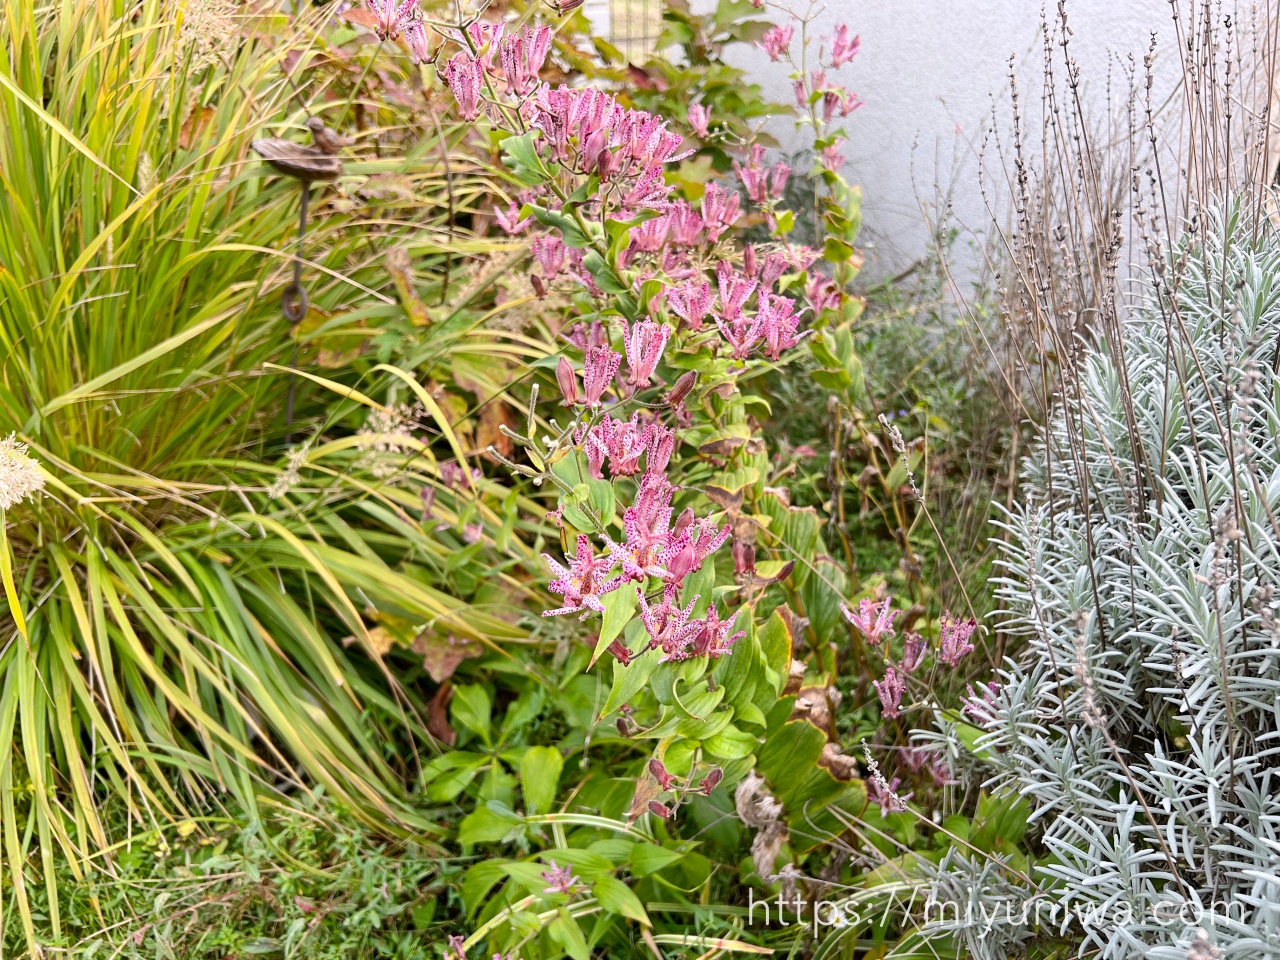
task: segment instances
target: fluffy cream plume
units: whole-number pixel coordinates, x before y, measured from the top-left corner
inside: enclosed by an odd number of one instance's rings
[[[27,455],[28,445],[18,441],[12,432],[8,437],[0,441],[0,509],[7,510],[38,493],[44,487],[46,479],[36,460]]]

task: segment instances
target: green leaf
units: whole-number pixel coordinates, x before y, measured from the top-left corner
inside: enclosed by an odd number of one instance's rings
[[[560,908],[557,912],[557,916],[552,920],[547,929],[551,937],[563,947],[565,951],[575,960],[589,960],[590,954],[585,938],[578,924],[564,908]]]
[[[814,381],[824,388],[836,392],[843,392],[851,385],[851,379],[847,371],[842,369],[817,369],[812,371],[811,375]]]
[[[523,831],[523,822],[520,817],[496,801],[492,801],[480,807],[464,818],[458,828],[458,843],[465,847],[478,843],[499,843],[518,835]]]
[[[793,658],[793,638],[786,622],[776,609],[759,633],[759,644],[767,665],[784,679],[789,675],[791,662]]]
[[[472,916],[488,901],[490,892],[506,875],[504,869],[504,861],[497,859],[485,859],[478,862],[467,870],[462,882],[461,893],[468,917]]]
[[[635,893],[622,881],[612,876],[605,876],[596,881],[592,886],[592,891],[603,908],[608,911],[633,919],[647,926],[651,926],[648,916]]]
[[[424,768],[423,775],[427,786],[426,791],[428,799],[437,802],[453,800],[474,780],[475,776],[491,762],[488,757],[464,751],[452,751],[435,758]]]
[[[616,504],[613,486],[607,481],[590,478],[574,484],[572,492],[563,494],[561,498],[565,519],[577,529],[585,531],[599,531],[608,526],[614,519]]]
[[[539,131],[530,131],[522,135],[507,137],[502,143],[502,161],[520,182],[530,186],[545,183],[548,178],[537,152],[534,141]]]
[[[532,215],[541,223],[558,231],[564,243],[569,247],[578,248],[586,247],[590,242],[590,238],[579,226],[573,218],[561,212],[549,210],[543,207],[535,205],[526,205],[521,213],[522,217]]]
[[[824,260],[834,263],[842,263],[848,260],[853,254],[853,246],[835,237],[828,236],[824,242],[823,253]]]
[[[600,635],[591,659],[592,665],[633,618],[638,602],[638,595],[629,583],[624,585],[606,595],[603,600],[604,614]]]
[[[604,292],[615,295],[628,293],[629,289],[623,281],[613,269],[597,251],[592,250],[584,255],[583,265]]]
[[[537,684],[533,684],[520,694],[516,701],[507,707],[503,718],[502,731],[504,739],[513,732],[533,721],[541,712],[545,703],[546,695],[542,686]]]
[[[775,789],[775,793],[780,798],[804,780],[819,758],[826,743],[826,735],[807,720],[795,720],[786,722],[781,729],[771,734],[758,755],[758,767]]]
[[[632,699],[648,682],[659,662],[660,653],[656,648],[645,651],[625,666],[620,661],[614,660],[613,683],[608,697],[597,719],[607,716]]]
[[[548,813],[554,802],[564,761],[560,753],[556,748],[548,746],[535,746],[529,748],[520,762],[520,776],[527,814]]]
[[[634,846],[630,854],[631,874],[636,877],[644,877],[663,869],[681,859],[684,855],[678,851],[672,850],[649,843],[641,843]]]
[[[703,748],[709,756],[721,760],[740,759],[749,755],[760,745],[761,739],[730,725],[718,733],[703,740]]]
[[[491,701],[488,692],[481,684],[455,686],[450,712],[454,721],[479,736],[487,745],[491,744]]]

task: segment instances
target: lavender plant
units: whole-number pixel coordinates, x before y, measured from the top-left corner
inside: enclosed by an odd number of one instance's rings
[[[1280,806],[1275,777],[1280,734],[1280,627],[1276,621],[1280,442],[1275,361],[1280,309],[1274,278],[1280,270],[1280,238],[1271,222],[1243,213],[1243,205],[1200,218],[1154,271],[1122,339],[1105,344],[1080,366],[1038,452],[1026,461],[1021,501],[1007,518],[1008,537],[998,587],[1010,632],[1024,644],[968,711],[972,726],[951,713],[941,716],[954,763],[992,790],[1026,797],[1040,857],[1030,877],[1016,878],[1010,859],[981,858],[957,844],[937,868],[935,898],[959,906],[935,911],[925,929],[953,937],[969,956],[1002,958],[1044,939],[1069,937],[1080,955],[1104,957],[1271,957],[1280,955]]]

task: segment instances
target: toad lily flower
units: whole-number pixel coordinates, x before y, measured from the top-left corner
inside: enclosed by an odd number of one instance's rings
[[[428,62],[432,56],[427,30],[419,11],[415,13],[404,25],[403,31],[406,44],[409,49],[412,61],[416,65]]]
[[[687,203],[683,201],[677,201],[671,208],[667,215],[668,225],[674,242],[683,246],[693,246],[698,244],[705,224],[702,216]]]
[[[774,26],[769,28],[757,44],[774,62],[781,61],[788,53],[792,41],[794,29],[791,24],[783,26]]]
[[[900,665],[900,669],[909,674],[914,672],[922,663],[928,649],[927,643],[917,632],[907,632],[904,638],[904,652]]]
[[[638,388],[644,388],[650,385],[651,378],[662,356],[670,335],[670,327],[647,319],[628,327],[624,341],[627,362],[630,370],[626,383]]]
[[[948,666],[957,666],[962,658],[975,649],[969,639],[976,628],[976,622],[972,617],[965,621],[958,621],[945,617],[941,621],[940,649],[937,660]]]
[[[864,599],[859,602],[859,608],[857,614],[842,603],[841,609],[847,620],[862,633],[868,642],[874,645],[893,636],[893,622],[901,612],[891,607],[891,598],[877,603]]]
[[[557,237],[550,235],[544,235],[534,239],[531,245],[531,250],[534,257],[542,271],[544,280],[550,281],[563,271],[566,258],[567,249],[564,243]]]
[[[539,73],[550,50],[552,39],[552,31],[548,26],[526,27],[521,33],[508,35],[502,38],[499,53],[502,70],[508,92],[518,97],[524,97],[534,89],[539,81]]]
[[[673,312],[688,324],[689,329],[696,331],[701,329],[704,319],[710,311],[714,301],[710,286],[707,282],[694,279],[689,279],[667,290],[667,304]]]
[[[551,860],[549,869],[541,873],[541,877],[548,885],[544,892],[566,894],[571,893],[580,881],[573,873],[573,869],[571,864],[564,867],[558,867],[555,861]]]
[[[413,19],[417,9],[417,0],[404,0],[398,4],[395,0],[369,0],[369,8],[375,19],[375,32],[380,40],[397,40],[406,26]]]
[[[650,636],[650,649],[662,648],[661,662],[684,659],[688,656],[687,649],[702,628],[702,621],[689,621],[698,598],[694,597],[683,610],[676,602],[676,587],[669,584],[664,588],[662,602],[651,606],[646,599],[641,587],[636,587],[641,610],[642,621]]]
[[[700,137],[707,138],[709,134],[709,127],[710,115],[708,110],[700,104],[693,104],[688,109],[687,115],[689,124]]]
[[[665,247],[670,227],[667,215],[664,214],[646,221],[631,229],[630,234],[631,242],[636,250],[653,253],[661,251]]]
[[[624,581],[622,577],[606,578],[611,565],[606,559],[594,557],[589,537],[581,533],[577,540],[577,552],[567,568],[547,554],[542,555],[555,577],[548,585],[551,592],[560,594],[565,602],[562,607],[544,612],[543,616],[555,616],[582,611],[582,620],[592,611],[602,613],[604,608],[600,597],[621,586]]]
[[[906,680],[904,675],[900,675],[893,666],[886,666],[884,679],[873,683],[882,705],[882,715],[889,718],[898,718],[901,700],[906,688]]]
[[[727,261],[721,261],[717,268],[717,278],[719,289],[720,316],[727,321],[736,321],[740,316],[743,307],[756,288],[757,281],[742,274],[737,273]]]
[[[613,381],[623,356],[605,345],[590,348],[586,351],[583,376],[583,390],[584,402],[591,407],[599,406],[603,395]]]
[[[495,206],[494,211],[495,220],[506,233],[513,235],[523,232],[532,222],[533,217],[520,218],[520,206],[512,201],[505,211]]]
[[[727,322],[718,317],[714,320],[725,340],[732,349],[733,359],[742,360],[747,358],[761,338],[763,327],[763,322],[759,315],[752,317],[740,316],[735,320]]]
[[[666,578],[678,584],[689,574],[699,569],[708,557],[717,550],[728,538],[732,528],[727,524],[720,530],[709,517],[684,524],[677,524],[677,529],[663,554],[663,565],[666,569]]]
[[[729,634],[736,620],[720,621],[714,601],[710,606],[704,619],[696,622],[700,628],[692,644],[690,653],[695,656],[706,656],[712,659],[731,653],[733,645],[737,640],[746,635],[745,630]]]
[[[858,35],[850,36],[849,26],[843,23],[836,26],[831,46],[832,68],[838,68],[853,58],[859,52],[861,41]]]
[[[505,23],[501,22],[494,23],[477,19],[466,28],[466,32],[475,50],[484,70],[492,70],[494,66],[494,61],[505,31]]]
[[[724,190],[714,184],[709,184],[706,189],[702,204],[702,219],[705,226],[708,241],[714,243],[725,230],[733,226],[738,219],[740,199],[737,193]]]
[[[799,317],[794,313],[795,303],[790,298],[772,295],[764,295],[758,311],[758,319],[761,324],[763,337],[768,346],[768,354],[770,359],[776,362],[780,358],[781,351],[796,346],[811,330],[797,336]]]
[[[460,51],[447,62],[441,72],[444,79],[455,96],[462,118],[468,121],[473,120],[479,115],[481,108],[481,92],[484,80],[484,69],[481,61],[470,57],[466,52]]]
[[[602,468],[607,458],[609,463],[611,476],[634,476],[640,472],[640,459],[647,449],[652,428],[667,429],[658,424],[642,425],[636,412],[628,422],[608,416],[588,429],[575,432],[575,442],[582,444],[587,454],[589,471],[594,478],[603,479]]]

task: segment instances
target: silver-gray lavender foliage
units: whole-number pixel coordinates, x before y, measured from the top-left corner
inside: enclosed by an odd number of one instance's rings
[[[1153,282],[1126,328],[1122,351],[1099,350],[1082,363],[1038,454],[1027,461],[1022,502],[1010,517],[998,593],[1022,652],[995,678],[1002,685],[982,742],[984,760],[969,769],[991,788],[1017,791],[1034,806],[1033,827],[1052,864],[1038,872],[1039,897],[978,857],[953,852],[937,874],[936,900],[979,904],[950,926],[973,957],[1005,957],[1024,949],[1034,933],[1078,938],[1080,954],[1110,958],[1280,958],[1280,624],[1274,612],[1280,599],[1280,381],[1275,374],[1280,336],[1280,237],[1271,225],[1237,214],[1209,219],[1171,258],[1162,275],[1175,292],[1158,295]]]

